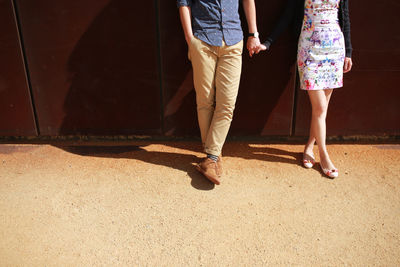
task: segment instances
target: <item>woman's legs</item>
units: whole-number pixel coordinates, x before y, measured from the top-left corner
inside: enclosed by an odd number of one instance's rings
[[[335,167],[330,159],[326,146],[326,117],[329,103],[333,90],[329,89],[330,90],[312,90],[308,91],[308,92],[312,107],[312,115],[309,140],[306,145],[305,149],[305,153],[312,155],[312,149],[316,140],[318,145],[321,168],[331,170],[335,169]]]
[[[310,129],[309,138],[305,146],[304,150],[304,154],[308,156],[308,157],[311,156],[315,155],[313,153],[314,145],[316,141],[315,135],[311,132],[311,127]],[[329,106],[329,102],[332,94],[332,92],[325,92],[325,94],[328,107]],[[323,90],[326,91],[333,91],[331,90]]]

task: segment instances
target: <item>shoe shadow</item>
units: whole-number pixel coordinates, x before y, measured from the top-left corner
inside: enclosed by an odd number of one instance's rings
[[[303,165],[303,152],[293,152],[277,148],[265,147],[265,145],[255,144],[246,144],[245,148],[241,149],[240,147],[236,146],[232,146],[228,147],[227,154],[234,157],[241,157],[247,159],[254,159],[267,161],[271,162],[275,162],[291,164],[297,165],[302,168],[305,169]],[[319,162],[315,162],[314,166],[310,169],[319,173],[324,178],[330,180],[334,180],[323,174]]]
[[[92,157],[123,159],[121,158],[130,159],[135,159],[144,162],[156,165],[165,166],[185,172],[191,179],[191,183],[192,187],[198,190],[208,191],[214,189],[215,185],[210,182],[201,174],[196,170],[193,164],[198,162],[202,159],[194,155],[166,152],[154,151],[150,151],[145,148],[151,144],[145,144],[141,145],[63,145],[53,145],[58,148],[71,153],[83,156]]]
[[[224,148],[224,155],[226,156],[237,157],[247,159],[254,159],[262,161],[275,162],[300,165],[301,167],[302,153],[298,152],[293,152],[277,148],[268,147],[264,144],[259,144],[239,143],[237,144],[233,142]]]

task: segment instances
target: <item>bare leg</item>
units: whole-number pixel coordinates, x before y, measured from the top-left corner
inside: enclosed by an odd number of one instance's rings
[[[311,130],[311,126],[310,129],[309,138],[305,146],[304,150],[305,158],[310,161],[310,156],[312,159],[314,155],[313,152],[314,147],[316,140],[315,136]],[[324,90],[325,95],[328,107],[329,105],[330,100],[332,93],[333,92],[328,92],[333,90]]]
[[[329,101],[333,90],[329,89],[329,90],[313,90],[308,91],[308,92],[312,107],[312,115],[310,132],[310,141],[314,141],[311,138],[314,138],[318,145],[319,152],[320,158],[320,163],[322,168],[331,170],[335,169],[335,167],[330,159],[326,146],[326,118],[328,107]]]

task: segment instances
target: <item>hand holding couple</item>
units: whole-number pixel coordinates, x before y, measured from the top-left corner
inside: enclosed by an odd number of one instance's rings
[[[247,48],[249,52],[249,56],[251,57],[255,54],[257,54],[261,51],[264,51],[268,49],[269,48],[267,45],[263,44],[261,44],[259,38],[253,37],[249,37],[247,41]]]

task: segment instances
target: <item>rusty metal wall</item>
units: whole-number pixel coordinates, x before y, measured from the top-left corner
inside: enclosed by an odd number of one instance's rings
[[[175,2],[159,0],[145,1],[117,0],[54,1],[46,0],[15,0],[23,38],[36,115],[41,135],[92,134],[96,135],[139,134],[177,136],[198,135],[198,130],[191,68]],[[400,92],[397,88],[400,81],[400,50],[397,44],[400,38],[400,24],[396,11],[399,6],[396,1],[384,0],[374,5],[371,0],[351,0],[350,5],[354,54],[354,70],[346,75],[344,88],[335,90],[328,115],[328,135],[396,135],[400,134]],[[243,57],[243,71],[237,104],[230,135],[296,135],[300,136],[309,134],[310,106],[307,93],[296,88],[296,41],[287,30],[269,51],[252,59],[245,53]],[[17,25],[13,17],[12,1],[0,0],[0,18],[3,28],[0,34],[0,54],[5,60],[0,61],[0,135],[36,135],[35,123],[18,40]],[[259,30],[263,39],[270,32],[281,12],[285,3],[280,0],[256,0]],[[246,27],[243,11],[241,11],[244,30]]]
[[[25,72],[18,32],[12,1],[8,0],[0,0],[0,23],[1,27],[0,36],[0,135],[4,136],[9,135],[23,136],[28,135],[32,136],[37,134],[34,119],[31,100]]]
[[[156,20],[153,1],[101,0],[72,1],[68,0],[50,1],[46,0],[17,0],[29,69],[31,74],[32,88],[35,101],[41,135],[90,134],[110,135],[121,134],[136,134],[141,133],[152,134],[161,133],[160,116],[160,90],[158,74]]]

